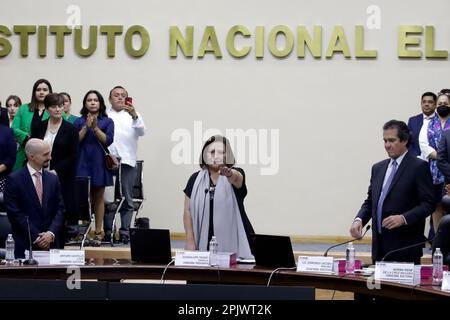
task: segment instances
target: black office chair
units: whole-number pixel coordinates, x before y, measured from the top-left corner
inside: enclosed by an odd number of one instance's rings
[[[138,218],[139,212],[142,209],[145,198],[144,199],[143,177],[143,165],[144,161],[142,160],[137,160],[136,165],[136,170],[137,170],[135,182],[133,188],[133,203],[135,214],[135,227],[141,227],[142,221],[139,222],[140,219],[147,219],[145,218]],[[148,225],[148,221],[143,224]]]
[[[0,259],[4,259],[6,251],[5,250],[5,242],[7,237],[11,232],[11,226],[8,218],[6,212],[0,212]]]
[[[450,214],[446,214],[441,220],[439,224],[437,234],[435,239],[433,242],[432,252],[435,252],[436,248],[440,248],[443,255],[443,263],[450,266]]]
[[[114,195],[112,201],[105,201],[105,205],[104,226],[106,238],[105,237],[106,242],[111,244],[111,246],[114,246],[114,240],[116,232],[117,226],[116,228],[117,222],[116,224],[117,215],[121,208],[125,199],[122,194],[121,179],[121,167],[120,165],[117,171],[113,178],[114,180]]]
[[[11,233],[11,226],[8,218],[6,212],[0,212],[0,248],[5,248],[5,243],[7,236],[7,235]]]

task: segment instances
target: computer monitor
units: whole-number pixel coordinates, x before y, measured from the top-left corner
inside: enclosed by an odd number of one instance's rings
[[[171,257],[170,232],[166,229],[144,229],[130,228],[130,243],[131,257],[132,261],[138,262],[160,264],[166,264],[170,262],[172,258]]]
[[[285,236],[258,234],[250,234],[250,245],[252,249],[252,252],[255,258],[255,265],[274,268],[284,267],[289,268],[296,266],[295,259],[293,253],[290,237]]]

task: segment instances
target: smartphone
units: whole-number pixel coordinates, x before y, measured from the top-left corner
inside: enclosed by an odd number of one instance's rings
[[[128,105],[132,105],[133,101],[132,97],[126,97],[125,100],[125,104]]]

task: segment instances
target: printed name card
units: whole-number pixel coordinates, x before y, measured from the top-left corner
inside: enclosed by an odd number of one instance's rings
[[[325,274],[333,274],[333,257],[309,256],[298,256],[297,272],[307,272]]]
[[[84,265],[85,263],[85,251],[83,250],[65,250],[51,249],[50,252],[50,264],[53,265]]]
[[[375,280],[388,281],[397,282],[412,285],[414,285],[414,280],[415,268],[413,263],[403,263],[381,262],[376,262],[375,269]]]
[[[208,252],[196,251],[176,251],[175,260],[175,266],[190,266],[205,267],[209,267],[210,257],[210,253]]]
[[[443,274],[443,279],[441,289],[444,291],[446,291],[450,292],[450,272],[448,271],[444,271]]]

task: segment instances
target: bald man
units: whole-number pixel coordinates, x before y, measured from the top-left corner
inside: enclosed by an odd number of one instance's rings
[[[24,258],[24,253],[30,246],[28,232],[30,230],[33,249],[42,250],[47,250],[51,248],[61,248],[62,243],[59,240],[61,232],[63,228],[64,216],[64,207],[59,182],[56,175],[42,169],[47,167],[51,157],[51,149],[49,144],[42,140],[33,138],[28,141],[25,147],[25,150],[28,161],[26,166],[10,175],[7,180],[5,190],[5,201],[8,217],[12,227],[12,233],[15,240],[15,258]],[[27,216],[29,222],[27,225]]]

